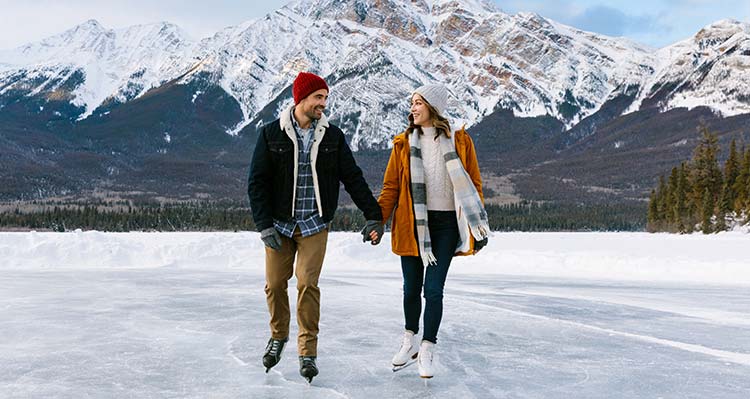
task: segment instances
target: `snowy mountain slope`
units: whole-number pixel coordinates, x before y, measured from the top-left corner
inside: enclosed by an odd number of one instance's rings
[[[0,52],[0,59],[6,66],[6,70],[0,73],[0,96],[11,91],[20,91],[29,96],[41,94],[49,98],[69,98],[72,104],[82,109],[79,120],[90,116],[96,108],[110,102],[127,102],[142,95],[147,91],[186,71],[196,61],[192,59],[193,43],[177,25],[166,23],[134,26],[117,30],[104,29],[97,21],[90,20],[59,35],[12,50]]]
[[[172,24],[162,23],[110,30],[91,20],[56,36],[0,53],[0,198],[37,198],[83,192],[90,181],[109,190],[182,197],[210,192],[237,198],[258,126],[275,118],[291,100],[291,84],[299,71],[307,70],[324,76],[332,89],[327,115],[346,132],[353,149],[384,149],[405,126],[410,94],[418,85],[442,81],[453,91],[448,114],[455,128],[466,122],[475,140],[483,168],[498,176],[523,171],[540,174],[535,165],[545,166],[550,181],[514,182],[524,198],[543,198],[539,187],[549,187],[551,198],[580,198],[579,191],[563,195],[553,182],[572,178],[596,187],[630,187],[626,198],[638,198],[652,188],[651,178],[664,173],[665,164],[689,158],[696,125],[707,121],[727,138],[742,132],[750,115],[750,24],[729,20],[713,23],[682,43],[656,50],[629,41],[586,32],[528,13],[509,15],[483,0],[298,0],[269,14],[194,41]],[[380,151],[363,151],[365,173],[377,182],[381,165]],[[670,143],[686,143],[687,147],[672,147]]]
[[[330,109],[334,119],[351,133],[353,146],[381,146],[394,133],[403,129],[408,94],[418,85],[437,81],[448,83],[453,91],[451,115],[455,122],[473,124],[499,107],[512,109],[518,116],[552,115],[570,125],[596,111],[608,94],[628,78],[643,77],[652,71],[648,54],[643,48],[625,40],[600,37],[552,23],[534,14],[505,15],[486,2],[464,1],[350,1],[307,0],[293,3],[263,18],[223,32],[203,41],[199,53],[206,56],[194,75],[206,72],[241,103],[246,119],[233,132],[238,131],[253,119],[264,106],[277,101],[276,110],[280,110],[290,97],[279,99],[299,70],[310,70],[327,77],[332,89]]]
[[[449,84],[454,94],[450,115],[457,123],[473,124],[497,108],[511,108],[520,117],[550,114],[569,126],[596,111],[611,92],[628,80],[643,80],[653,69],[653,59],[646,49],[622,39],[614,39],[575,30],[531,14],[506,15],[488,2],[476,0],[443,1],[302,0],[288,5],[262,18],[225,30],[194,44],[173,25],[163,24],[109,31],[93,20],[43,42],[0,53],[0,62],[6,65],[0,75],[0,94],[11,89],[27,88],[27,94],[55,93],[54,89],[79,72],[76,89],[64,94],[76,105],[85,108],[79,118],[89,117],[96,108],[109,101],[122,102],[137,98],[150,88],[190,72],[181,82],[203,80],[218,85],[238,101],[245,119],[229,132],[236,133],[253,120],[263,108],[274,102],[279,110],[290,97],[280,98],[299,70],[310,70],[327,77],[332,89],[330,112],[335,120],[353,134],[353,146],[382,146],[392,134],[403,129],[408,94],[418,85],[438,81]]]
[[[507,15],[485,0],[382,0],[299,0],[263,17],[222,31],[195,43],[175,25],[164,23],[109,30],[92,20],[43,41],[0,53],[0,97],[11,92],[68,100],[80,109],[79,120],[91,116],[96,108],[136,99],[150,89],[188,73],[180,82],[204,81],[208,85],[218,85],[239,103],[244,119],[228,132],[234,134],[261,116],[260,112],[270,105],[278,112],[291,99],[288,90],[298,70],[309,70],[327,77],[333,91],[329,111],[334,120],[351,133],[354,147],[382,147],[393,133],[403,129],[408,94],[418,85],[437,81],[448,83],[454,94],[450,113],[456,124],[474,124],[498,108],[510,109],[519,117],[552,115],[568,128],[600,109],[605,102],[636,86],[639,94],[627,112],[658,104],[664,110],[680,107],[709,106],[727,116],[750,112],[750,88],[747,77],[750,63],[750,26],[730,19],[707,26],[690,39],[656,51],[621,38],[612,38],[578,30],[529,13]]]
[[[81,109],[78,120],[91,116],[96,108],[136,99],[150,89],[188,73],[180,82],[218,85],[238,102],[244,118],[227,132],[235,134],[254,120],[267,121],[259,113],[270,105],[276,113],[290,101],[289,88],[298,70],[310,70],[326,77],[332,89],[329,111],[334,120],[351,133],[354,147],[383,147],[392,134],[403,129],[408,94],[418,85],[437,81],[447,83],[453,91],[450,114],[455,123],[475,124],[498,107],[512,110],[517,117],[552,115],[568,128],[599,110],[606,101],[636,86],[639,93],[627,113],[655,104],[666,110],[677,107],[707,105],[727,116],[750,112],[750,87],[747,81],[750,49],[749,24],[730,20],[720,21],[701,30],[692,38],[657,51],[620,38],[612,38],[575,29],[529,13],[507,15],[485,0],[342,0],[299,0],[263,17],[220,32],[194,43],[178,27],[167,23],[137,26],[109,31],[93,19],[52,38],[0,53],[0,97],[12,91],[67,100]]]
[[[680,107],[693,108],[699,106],[707,106],[726,116],[750,113],[750,24],[733,20],[722,20],[703,28],[693,37],[659,50],[655,54],[655,59],[659,62],[656,72],[646,79],[637,99],[628,110],[632,112],[650,103],[659,106],[663,111]]]

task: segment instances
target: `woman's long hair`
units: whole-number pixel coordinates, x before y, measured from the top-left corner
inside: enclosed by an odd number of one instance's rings
[[[433,127],[435,127],[437,133],[435,139],[437,139],[442,133],[449,139],[451,136],[451,128],[449,122],[445,117],[441,116],[437,110],[420,95],[420,97],[427,107]],[[424,134],[420,125],[414,125],[414,118],[410,111],[408,117],[409,125],[405,131],[406,136],[408,139],[409,134],[416,130],[419,135]]]

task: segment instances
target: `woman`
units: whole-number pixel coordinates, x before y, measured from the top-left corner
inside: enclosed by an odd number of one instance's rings
[[[434,375],[432,360],[442,313],[443,289],[450,264],[453,256],[474,254],[487,244],[489,231],[487,216],[483,203],[480,173],[472,140],[463,128],[453,133],[445,116],[449,92],[443,85],[428,85],[418,88],[412,95],[408,129],[395,137],[393,149],[385,172],[382,192],[378,199],[385,222],[392,216],[392,251],[401,257],[405,330],[402,346],[393,359],[394,371],[416,358],[421,378],[430,378]],[[421,293],[423,285],[425,294],[424,327],[421,344],[417,345],[416,335],[419,331],[419,321],[422,308]],[[376,241],[380,237],[369,237]]]

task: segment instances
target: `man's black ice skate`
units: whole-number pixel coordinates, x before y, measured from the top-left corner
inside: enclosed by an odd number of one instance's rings
[[[271,338],[269,340],[262,360],[263,364],[266,368],[266,373],[280,361],[283,350],[288,338],[285,338],[282,340]]]
[[[318,369],[316,365],[316,357],[312,356],[299,356],[300,366],[300,375],[304,377],[310,384],[314,376],[318,376]]]

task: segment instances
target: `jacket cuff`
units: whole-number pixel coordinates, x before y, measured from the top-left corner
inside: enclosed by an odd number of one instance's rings
[[[274,226],[273,222],[272,221],[270,222],[266,222],[256,223],[256,230],[259,232],[261,232],[266,229]]]

